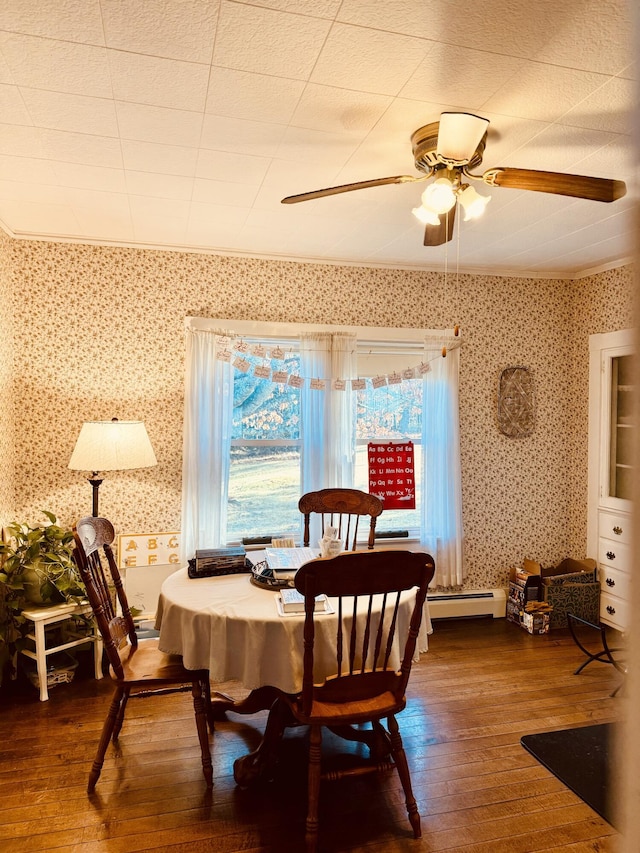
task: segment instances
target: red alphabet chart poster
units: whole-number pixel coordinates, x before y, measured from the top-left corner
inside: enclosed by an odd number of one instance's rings
[[[383,510],[398,509],[415,509],[414,449],[413,442],[394,443],[372,442],[368,444],[369,478],[369,492],[378,496],[383,500]]]

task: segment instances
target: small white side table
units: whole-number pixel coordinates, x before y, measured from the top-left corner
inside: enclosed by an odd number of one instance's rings
[[[35,652],[30,649],[24,649],[20,652],[35,661],[37,669],[40,691],[40,701],[48,701],[47,670],[47,655],[92,642],[94,647],[94,656],[95,678],[100,680],[103,676],[102,667],[103,645],[101,636],[95,623],[91,634],[71,640],[63,644],[50,647],[46,647],[45,627],[66,620],[73,616],[92,616],[92,609],[90,604],[60,604],[49,607],[40,607],[22,611],[22,615],[34,623],[34,631],[26,636],[35,643]]]

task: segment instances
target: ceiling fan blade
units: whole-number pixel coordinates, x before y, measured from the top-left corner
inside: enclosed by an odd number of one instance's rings
[[[425,246],[438,246],[450,241],[453,235],[453,229],[455,217],[455,213],[457,205],[455,205],[446,213],[439,215],[440,225],[433,225],[427,224],[425,228],[424,243]]]
[[[471,161],[478,147],[486,134],[489,124],[488,120],[473,114],[465,113],[443,112],[440,117],[436,153],[439,160],[449,165],[466,165]]]
[[[406,183],[424,180],[424,177],[415,177],[404,175],[400,175],[346,184],[317,190],[286,197],[280,201],[284,204],[291,204],[346,192],[390,184]]]
[[[552,172],[503,167],[488,169],[481,177],[488,185],[557,194],[603,202],[612,202],[626,195],[625,182],[617,180]]]

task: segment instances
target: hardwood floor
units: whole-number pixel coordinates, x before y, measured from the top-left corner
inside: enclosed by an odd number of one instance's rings
[[[565,630],[534,637],[504,620],[476,619],[436,622],[429,649],[413,667],[407,709],[398,717],[422,819],[422,840],[412,839],[397,773],[324,782],[321,790],[320,845],[322,851],[490,853],[530,853],[552,851],[614,853],[620,841],[617,832],[524,750],[519,741],[523,734],[622,719],[626,709],[624,691],[610,697],[622,677],[611,666],[593,662],[578,676],[572,674],[584,658]],[[91,663],[83,664],[73,683],[53,688],[48,702],[41,703],[33,685],[19,682],[0,692],[0,849],[5,853],[48,851],[131,853],[138,850],[183,853],[250,851],[295,851],[303,849],[306,773],[304,729],[287,733],[276,779],[253,790],[238,790],[231,771],[234,759],[257,745],[267,716],[263,714],[220,722],[211,741],[215,788],[207,795],[189,693],[130,701],[117,753],[110,747],[95,794],[89,799],[85,786],[112,689],[108,678],[96,683],[91,677]],[[330,761],[344,744],[329,737],[324,742]],[[362,748],[352,744],[350,759]]]

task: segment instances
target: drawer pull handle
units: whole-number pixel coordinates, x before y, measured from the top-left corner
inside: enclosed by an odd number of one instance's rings
[[[607,560],[613,561],[615,558],[615,553],[611,551],[606,552],[606,554]]]
[[[607,577],[605,582],[608,587],[613,588],[615,585],[615,580]]]
[[[619,535],[620,535],[623,533],[623,529],[622,528],[618,526],[614,526],[613,529],[614,534]]]
[[[608,614],[610,615],[614,615],[616,611],[615,612],[615,607],[608,605],[606,608]]]

